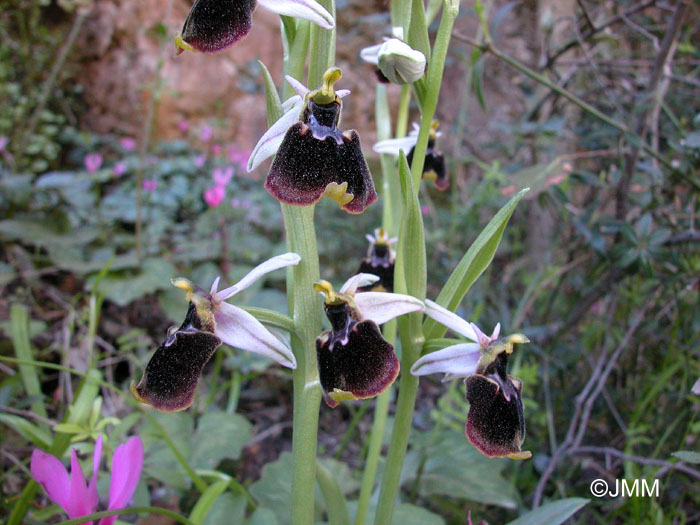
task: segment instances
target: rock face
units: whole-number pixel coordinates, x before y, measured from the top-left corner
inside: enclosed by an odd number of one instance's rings
[[[85,87],[85,105],[88,111],[82,116],[81,127],[101,133],[114,133],[140,137],[151,96],[158,95],[155,106],[154,133],[157,138],[170,139],[183,136],[177,124],[187,120],[192,134],[205,124],[214,126],[214,141],[249,151],[267,127],[263,85],[257,60],[262,60],[270,70],[278,87],[282,86],[282,50],[278,16],[261,8],[256,9],[250,34],[234,46],[220,53],[209,55],[186,52],[176,58],[172,36],[182,27],[193,0],[97,0],[83,30],[73,54],[77,63],[78,82]],[[352,90],[353,95],[344,99],[343,128],[359,130],[366,154],[375,140],[373,119],[375,79],[372,68],[359,60],[359,52],[364,47],[378,42],[390,32],[388,0],[337,0],[338,43],[336,64],[344,70],[339,88]],[[483,88],[489,110],[482,112],[473,94],[469,100],[467,136],[478,129],[478,138],[469,142],[475,145],[497,139],[503,132],[491,123],[508,120],[520,111],[519,75],[488,57]],[[463,57],[472,51],[466,44],[454,41],[446,66],[443,89],[437,115],[445,132],[456,122],[465,89],[466,67]],[[526,63],[534,63],[537,57],[521,28],[536,25],[531,8],[514,9],[499,30],[499,46]],[[455,27],[463,34],[475,35],[478,22],[472,11],[465,7]],[[450,144],[455,138],[446,132],[441,147],[448,152],[465,148],[464,144]],[[391,103],[398,104],[400,87],[389,86]],[[414,106],[410,119],[418,120],[418,112]],[[494,9],[509,2],[496,0]],[[438,26],[435,22],[430,28],[433,36]]]

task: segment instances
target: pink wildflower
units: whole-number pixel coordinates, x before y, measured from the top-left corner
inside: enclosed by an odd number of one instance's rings
[[[0,152],[4,152],[6,147],[7,146],[9,142],[9,138],[5,136],[0,136]]]
[[[206,155],[199,155],[194,158],[194,163],[195,167],[199,168],[203,167],[206,162],[207,158]]]
[[[219,206],[223,200],[225,196],[226,190],[224,186],[219,185],[215,185],[205,190],[204,195],[204,199],[208,206],[215,208]]]
[[[114,176],[119,177],[124,174],[127,170],[127,163],[124,161],[120,161],[115,164],[112,169]]]
[[[120,144],[123,150],[128,152],[134,150],[136,146],[136,140],[132,138],[128,137],[125,137],[120,139]]]
[[[144,179],[142,185],[142,187],[144,191],[153,193],[156,192],[158,183],[157,179],[151,178],[153,179]]]
[[[96,441],[93,457],[93,472],[88,486],[74,450],[71,455],[71,476],[59,459],[38,449],[33,450],[30,469],[35,480],[43,486],[51,500],[65,509],[70,519],[94,513],[99,501],[97,490],[97,477],[102,449],[102,435]],[[142,471],[144,451],[141,439],[135,436],[115,449],[112,464],[112,475],[110,483],[108,510],[124,508],[131,499],[138,483]],[[99,525],[112,525],[116,520],[116,515],[100,519]]]
[[[85,156],[84,163],[85,167],[89,173],[94,173],[100,169],[103,160],[102,156],[98,153],[91,153]]]
[[[210,126],[205,124],[201,129],[200,134],[200,140],[203,142],[209,142],[211,139],[213,135],[213,128]]]
[[[229,182],[233,176],[234,171],[232,167],[225,168],[215,168],[212,175],[215,185],[220,186],[226,186]]]
[[[213,144],[211,148],[212,150],[212,154],[215,156],[219,156],[222,152],[223,147],[219,144]]]
[[[422,205],[421,207],[421,211],[422,215],[426,216],[430,214],[430,207],[427,205]]]
[[[229,161],[243,168],[247,167],[248,161],[251,153],[250,151],[239,149],[236,145],[231,145],[228,151]]]
[[[189,129],[189,123],[185,120],[181,120],[178,124],[178,129],[182,132],[184,133],[188,131]]]

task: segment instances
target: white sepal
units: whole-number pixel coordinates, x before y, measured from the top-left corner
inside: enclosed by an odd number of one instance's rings
[[[278,14],[307,20],[325,29],[329,30],[335,28],[335,23],[331,14],[322,6],[314,0],[258,0],[258,4],[264,8]]]
[[[215,334],[226,344],[235,348],[264,355],[289,368],[295,369],[297,365],[295,357],[292,351],[265,328],[255,317],[244,310],[223,301],[215,310],[214,315],[216,322]]]
[[[396,84],[408,84],[416,81],[423,77],[425,73],[426,61],[425,55],[421,52],[412,48],[407,44],[396,38],[392,38],[383,43],[378,52],[378,67],[387,79]]]
[[[426,299],[425,304],[426,305],[425,314],[429,317],[442,324],[453,331],[473,341],[477,341],[478,339],[477,334],[469,323],[445,308],[430,300]]]
[[[380,43],[375,45],[363,48],[360,52],[360,56],[362,60],[370,64],[377,66],[378,64],[378,59],[379,51],[383,44],[384,43]]]
[[[299,81],[295,78],[290,75],[285,75],[286,80],[292,87],[301,98],[305,98],[310,91],[303,83]],[[289,99],[285,103],[289,101]]]
[[[417,142],[417,134],[412,133],[405,137],[383,140],[374,144],[373,151],[380,154],[388,154],[398,156],[402,149],[407,155]]]
[[[253,171],[259,164],[276,153],[282,143],[287,130],[298,121],[304,102],[302,96],[293,96],[282,105],[285,112],[262,136],[252,151],[248,161],[247,170],[249,172]]]
[[[372,320],[378,324],[382,324],[392,319],[411,312],[421,311],[425,308],[422,301],[412,296],[401,294],[381,292],[361,292],[354,295],[354,301],[364,318]]]
[[[371,285],[380,280],[380,277],[373,274],[365,273],[359,273],[350,278],[344,283],[339,292],[343,294],[354,295],[356,292],[358,287],[363,287]]]
[[[477,365],[481,356],[481,346],[477,343],[460,343],[426,355],[417,360],[411,368],[411,374],[415,376],[419,376],[436,373],[442,373],[449,374],[453,377],[465,377],[475,373]]]
[[[300,262],[301,258],[297,253],[288,252],[271,258],[255,267],[238,282],[232,286],[217,292],[213,291],[213,299],[217,302],[224,301],[241,291],[247,288],[266,274],[275,270],[289,266],[296,265]]]

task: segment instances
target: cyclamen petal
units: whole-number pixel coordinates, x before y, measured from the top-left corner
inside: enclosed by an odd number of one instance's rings
[[[238,282],[234,285],[216,293],[216,301],[224,301],[229,298],[250,286],[266,274],[278,269],[289,266],[296,265],[301,261],[301,257],[297,253],[289,252],[271,258],[255,267]]]
[[[97,490],[97,475],[99,470],[103,441],[101,434],[97,439],[95,445],[93,455],[93,466],[92,477],[88,486],[88,492],[90,500],[93,504],[93,507],[96,507],[99,501]]]
[[[78,460],[76,451],[73,448],[71,456],[71,471],[70,494],[68,505],[66,508],[69,518],[75,518],[92,513],[98,502],[90,499],[85,478]]]
[[[43,486],[51,500],[65,509],[67,509],[70,498],[70,487],[71,483],[69,475],[66,469],[60,460],[54,456],[38,449],[34,449],[31,456],[30,468],[32,475],[36,481]]]
[[[462,319],[457,315],[436,303],[430,300],[426,299],[425,304],[426,305],[425,314],[440,323],[457,333],[473,341],[477,341],[477,336],[470,324]]]
[[[224,343],[236,348],[264,355],[291,369],[295,369],[297,365],[295,356],[291,350],[267,330],[255,317],[244,310],[223,301],[217,308],[214,314],[216,321],[216,333]]]
[[[109,502],[108,511],[125,507],[131,499],[139,481],[143,465],[144,452],[142,440],[139,437],[135,436],[129,439],[126,443],[118,446],[114,452],[112,474],[109,493]],[[99,525],[112,525],[118,516],[112,516],[100,519]]]
[[[475,373],[477,365],[481,356],[481,348],[479,344],[475,343],[463,343],[450,346],[438,351],[433,352],[422,357],[415,362],[411,369],[411,374],[415,376],[419,376],[437,373],[441,373],[450,374],[455,377],[464,377]]]
[[[266,9],[279,14],[307,20],[325,29],[329,30],[335,28],[335,23],[332,15],[323,7],[314,0],[258,0],[259,5]]]
[[[262,136],[254,148],[248,160],[247,171],[251,172],[266,159],[274,155],[278,150],[284,139],[286,132],[292,125],[298,121],[301,110],[304,104],[303,100],[301,96],[293,96],[282,105],[285,112]]]
[[[355,295],[354,300],[364,317],[371,320],[380,325],[392,319],[408,313],[424,310],[424,305],[422,301],[414,297],[402,294],[379,292],[362,292]]]

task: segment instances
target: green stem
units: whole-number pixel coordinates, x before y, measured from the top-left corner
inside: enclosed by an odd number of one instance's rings
[[[238,370],[234,370],[233,375],[231,382],[227,407],[227,413],[232,414],[236,412],[240,396],[241,384],[241,375]]]
[[[440,24],[433,49],[427,75],[427,93],[424,101],[419,134],[415,149],[411,168],[412,172],[415,191],[419,189],[428,144],[430,127],[436,110],[440,92],[445,63],[453,26],[459,12],[459,1],[445,1]]]
[[[398,138],[406,136],[408,131],[409,109],[410,111],[411,90],[410,85],[402,85],[398,111],[395,136]]]
[[[314,206],[299,207],[282,204],[288,248],[301,256],[301,262],[290,270],[288,285],[290,309],[293,313],[296,334],[292,336],[292,345],[297,361],[297,368],[294,372],[294,408],[292,449],[294,469],[292,492],[292,522],[299,525],[312,523],[314,514],[314,491],[318,421],[321,392],[316,361],[315,339],[321,333],[321,311],[318,298],[313,286],[320,278],[316,238],[313,220]]]

